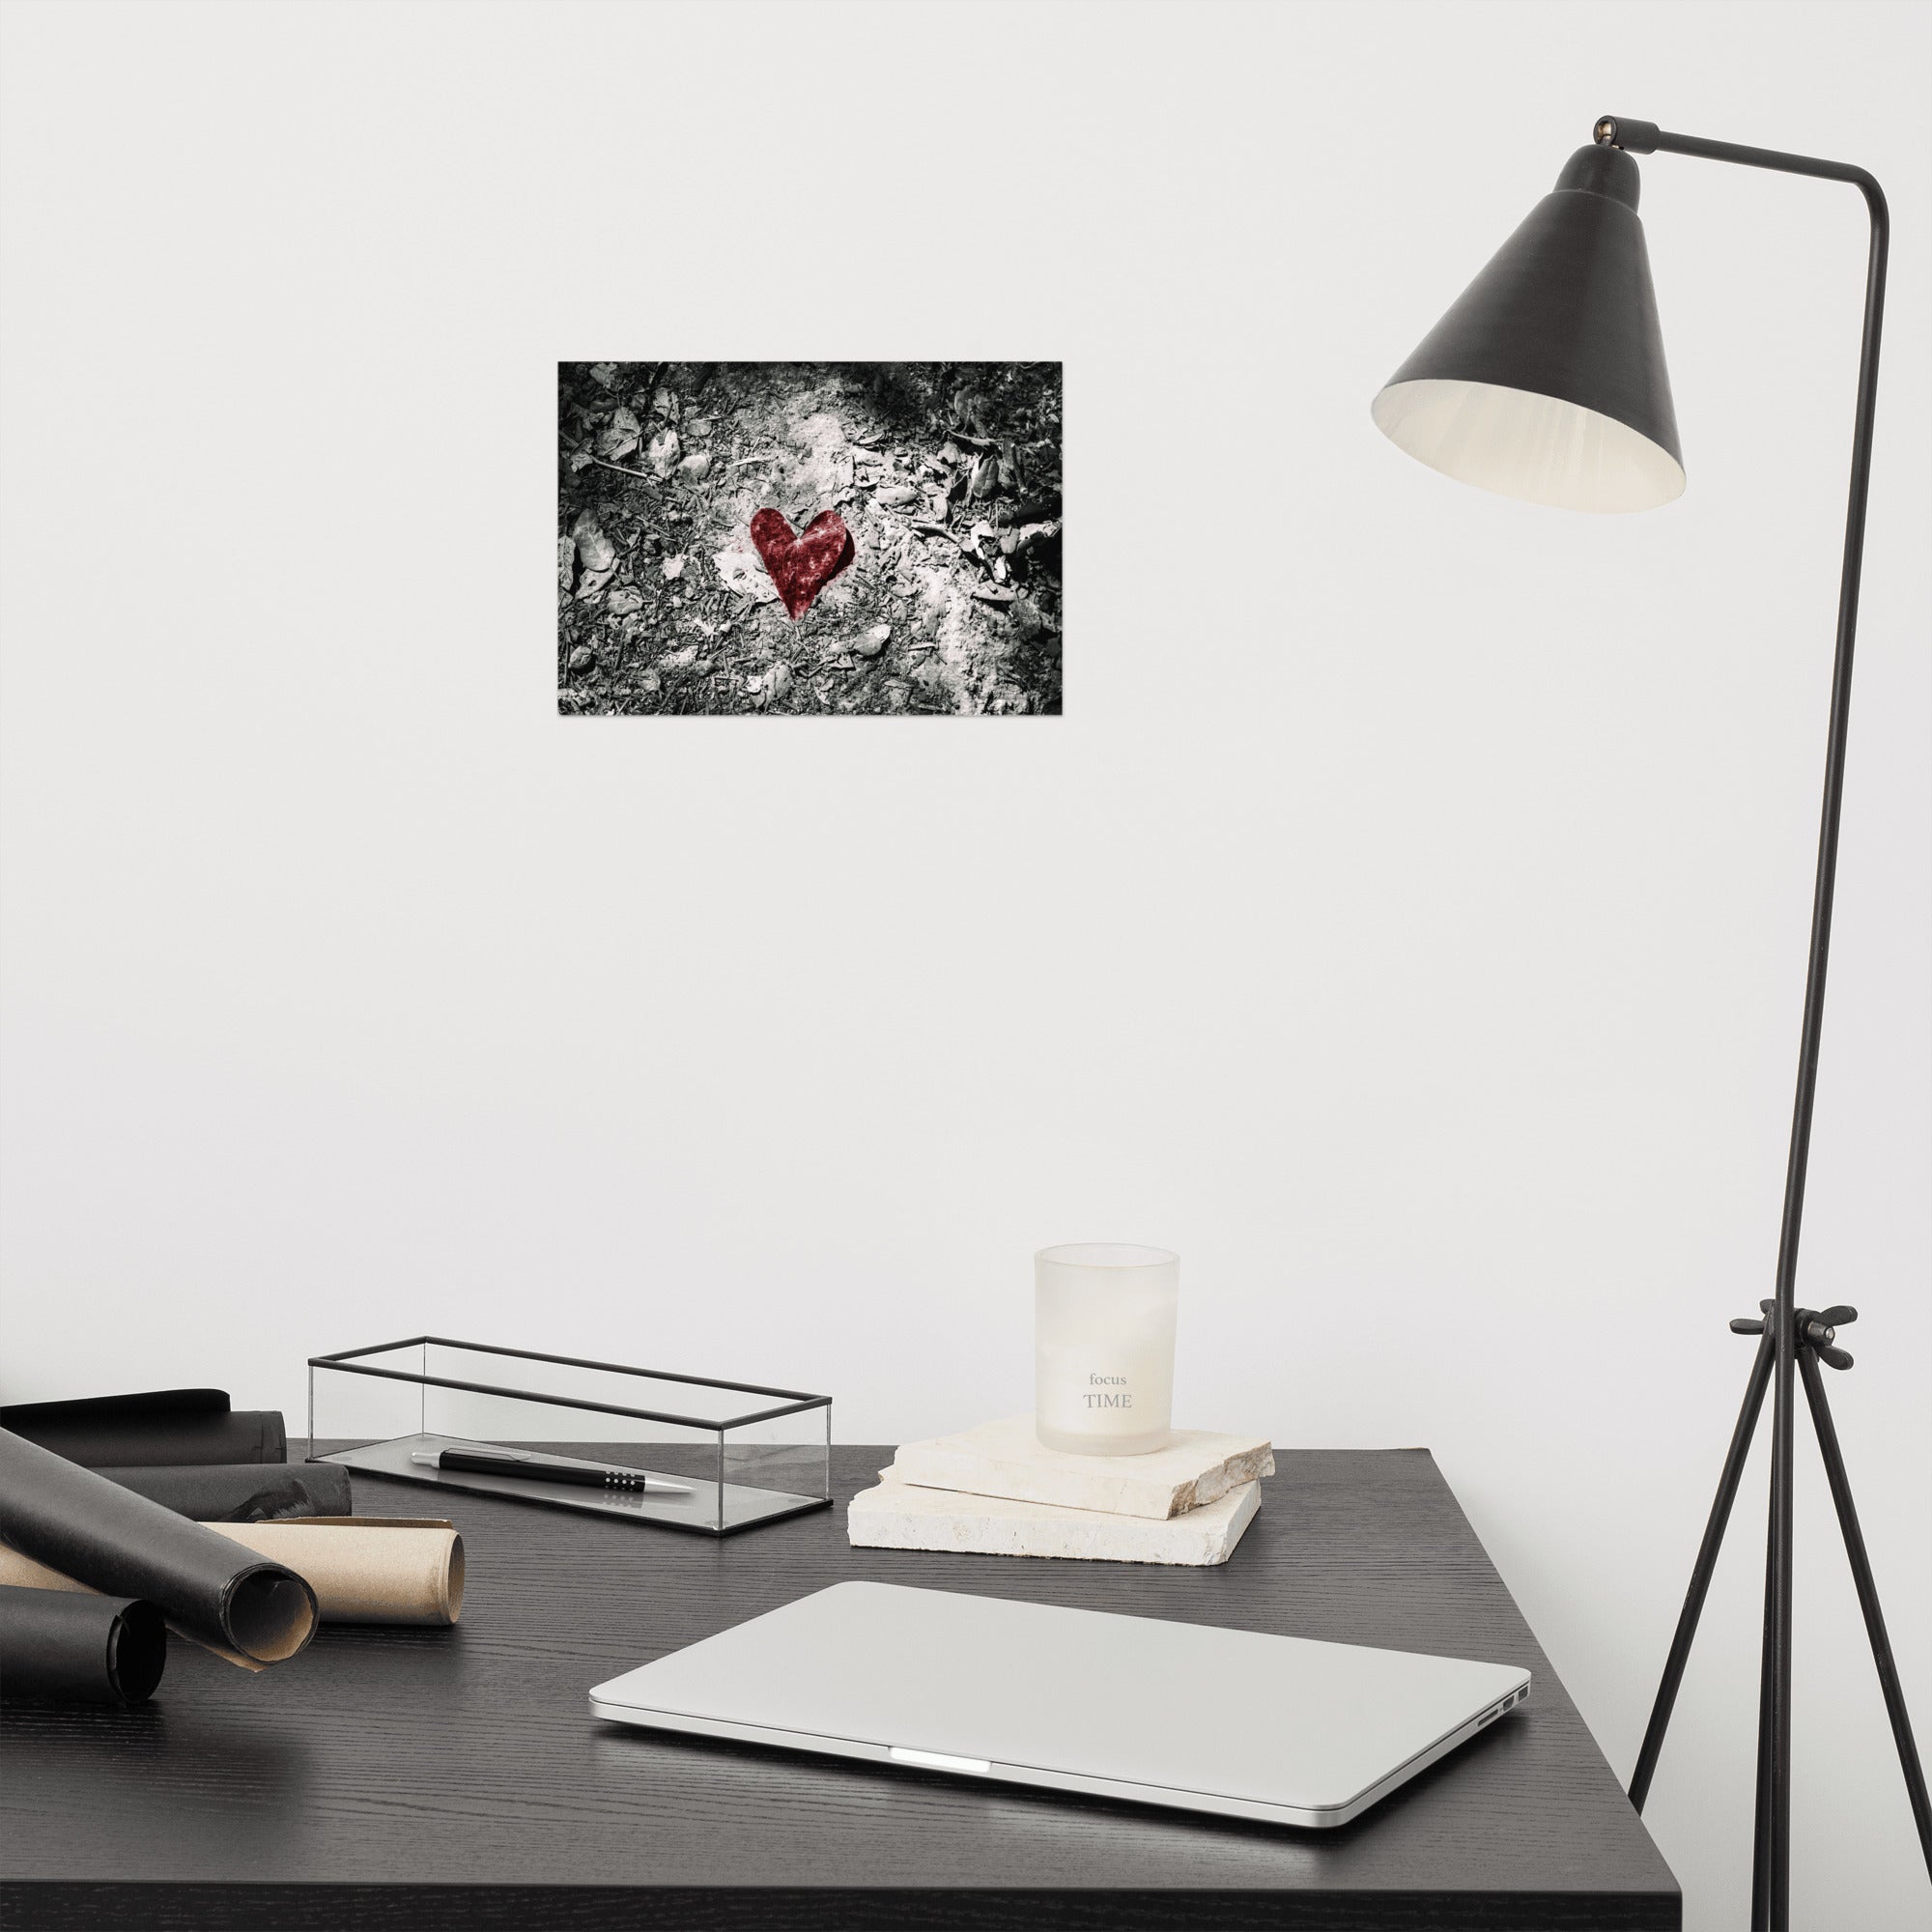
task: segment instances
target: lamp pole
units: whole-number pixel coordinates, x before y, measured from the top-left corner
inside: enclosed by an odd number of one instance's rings
[[[1795,1377],[1801,1343],[1796,1324],[1795,1287],[1826,988],[1889,245],[1889,212],[1883,191],[1871,173],[1853,165],[1674,133],[1622,116],[1605,116],[1594,128],[1596,142],[1634,154],[1671,153],[1852,185],[1861,192],[1869,214],[1870,242],[1827,745],[1823,799],[1797,1080],[1773,1303],[1771,1311],[1773,1422],[1771,1497],[1760,1720],[1753,1924],[1783,1932],[1789,1923]],[[1632,1795],[1640,1807],[1677,1685],[1667,1673]],[[1918,1769],[1901,1700],[1894,1703],[1895,1670],[1887,1673],[1890,1647],[1880,1650],[1880,1667],[1910,1786]],[[1918,1776],[1914,1797],[1921,1836],[1925,1831],[1923,1779]],[[1876,1649],[1883,1635],[1882,1621],[1873,1633]],[[1686,1603],[1692,1630],[1696,1610]]]

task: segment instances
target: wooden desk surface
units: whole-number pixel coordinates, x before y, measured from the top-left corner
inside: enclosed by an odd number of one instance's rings
[[[1206,1570],[850,1549],[841,1506],[892,1452],[835,1449],[837,1508],[715,1542],[478,1497],[453,1500],[469,1559],[463,1624],[452,1632],[327,1627],[298,1661],[253,1677],[177,1640],[156,1703],[133,1713],[19,1706],[0,1719],[0,1917],[13,1932],[77,1927],[263,1928],[288,1932],[610,1926],[775,1932],[996,1927],[1177,1928],[1678,1928],[1679,1890],[1426,1450],[1283,1452],[1255,1524],[1227,1567]],[[1321,1833],[1238,1823],[598,1724],[585,1712],[591,1684],[827,1584],[854,1577],[1511,1662],[1534,1671],[1533,1700],[1346,1828]],[[423,1489],[356,1475],[358,1511],[406,1517],[428,1508]]]

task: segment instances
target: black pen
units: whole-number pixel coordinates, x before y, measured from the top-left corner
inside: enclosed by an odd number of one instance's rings
[[[573,1462],[501,1449],[447,1448],[437,1451],[412,1453],[412,1463],[434,1468],[553,1482],[573,1486],[665,1494],[690,1494],[690,1488],[634,1469]]]

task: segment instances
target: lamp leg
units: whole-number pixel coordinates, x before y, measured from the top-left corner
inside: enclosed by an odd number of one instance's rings
[[[1774,1473],[1773,1492],[1770,1500],[1766,1556],[1765,1608],[1762,1638],[1753,1836],[1753,1884],[1750,1924],[1753,1932],[1767,1932],[1771,1922],[1771,1846],[1773,1753],[1774,1614],[1776,1593],[1776,1503]]]
[[[1789,1886],[1791,1832],[1791,1719],[1793,1593],[1793,1456],[1795,1323],[1788,1278],[1780,1283],[1779,1304],[1773,1319],[1777,1332],[1773,1383],[1772,1532],[1768,1570],[1767,1683],[1770,1709],[1768,1779],[1769,1822],[1766,1861],[1768,1932],[1789,1932]]]
[[[1775,1341],[1767,1326],[1757,1352],[1689,1586],[1629,1789],[1634,1808],[1643,1811],[1717,1562],[1772,1372]]]
[[[1800,1350],[1799,1366],[1864,1619],[1927,1870],[1932,1873],[1932,1811],[1926,1785],[1840,1448],[1813,1350]]]

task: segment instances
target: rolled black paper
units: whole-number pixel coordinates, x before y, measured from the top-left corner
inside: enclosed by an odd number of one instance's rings
[[[4,1429],[0,1429],[0,1538],[18,1551],[107,1596],[151,1599],[180,1633],[253,1665],[280,1662],[298,1653],[311,1638],[318,1619],[315,1593],[302,1577],[207,1528]]]
[[[112,1704],[143,1702],[153,1694],[165,1667],[167,1634],[160,1610],[151,1602],[59,1590],[0,1586],[0,1694],[9,1702],[25,1699]]]
[[[354,1515],[349,1470],[338,1463],[301,1463],[156,1465],[99,1469],[101,1476],[194,1520],[241,1522]]]
[[[213,1389],[179,1389],[0,1406],[0,1427],[87,1466],[286,1463],[287,1441],[283,1416],[277,1411],[232,1411],[227,1392]]]

